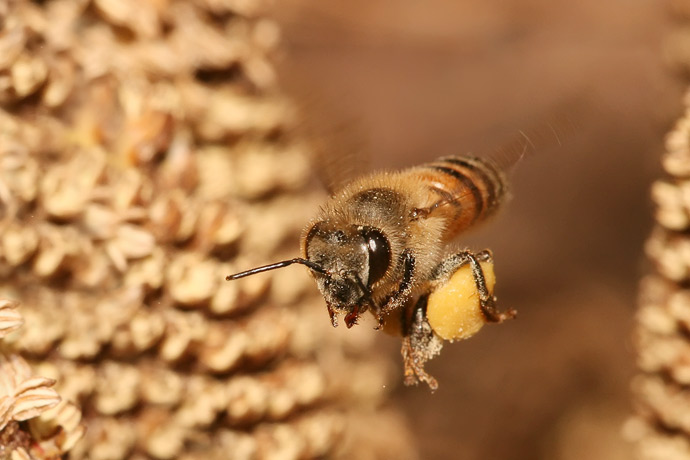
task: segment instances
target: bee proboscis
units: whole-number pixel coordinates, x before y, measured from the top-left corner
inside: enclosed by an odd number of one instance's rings
[[[344,314],[345,325],[349,328],[356,324],[361,314],[369,310],[378,321],[378,328],[382,328],[387,322],[398,325],[403,338],[403,353],[406,385],[425,381],[433,390],[439,385],[424,369],[424,364],[439,352],[444,339],[464,338],[474,333],[485,322],[501,322],[515,316],[515,310],[501,312],[496,309],[493,291],[493,266],[491,253],[487,250],[476,253],[467,250],[449,253],[447,246],[458,234],[491,216],[506,197],[506,182],[503,173],[492,160],[468,156],[448,156],[429,163],[395,172],[380,172],[363,176],[346,185],[327,201],[317,216],[306,228],[301,238],[301,257],[247,270],[227,277],[231,280],[294,264],[307,265],[325,301],[332,325],[337,327],[339,314]],[[471,327],[456,334],[437,334],[427,318],[427,309],[445,309],[448,300],[437,300],[434,294],[469,278],[473,283],[470,299],[458,300],[465,303],[461,309],[464,315],[472,300],[479,306]],[[485,271],[491,269],[491,282],[487,282]]]

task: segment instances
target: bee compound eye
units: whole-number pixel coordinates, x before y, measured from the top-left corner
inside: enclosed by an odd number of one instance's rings
[[[391,256],[390,246],[388,240],[381,231],[373,228],[364,228],[361,233],[365,240],[368,252],[369,266],[369,274],[368,285],[370,286],[384,276],[390,266]]]

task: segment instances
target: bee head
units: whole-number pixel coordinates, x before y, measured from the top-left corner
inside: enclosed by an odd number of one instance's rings
[[[375,228],[361,225],[335,226],[326,221],[321,221],[313,225],[308,231],[304,240],[303,251],[306,259],[322,268],[323,272],[312,270],[318,287],[325,299],[332,317],[338,313],[345,313],[348,327],[355,323],[359,314],[370,307],[375,307],[372,295],[372,286],[383,278],[390,265],[391,255],[389,242],[382,232]]]
[[[336,317],[337,313],[344,313],[346,325],[350,327],[355,324],[360,314],[371,307],[379,309],[372,296],[372,287],[384,277],[391,265],[391,253],[389,241],[380,230],[372,227],[360,225],[335,226],[327,221],[320,221],[311,226],[303,239],[303,252],[306,258],[295,258],[255,268],[227,276],[225,280],[233,280],[297,263],[305,265],[310,269],[319,289],[326,301],[333,326],[337,325]]]

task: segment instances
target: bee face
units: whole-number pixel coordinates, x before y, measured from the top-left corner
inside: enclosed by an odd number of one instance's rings
[[[323,268],[325,273],[312,272],[317,282],[318,287],[330,308],[337,312],[350,313],[356,311],[361,312],[373,305],[372,287],[385,276],[390,267],[391,257],[390,244],[381,230],[371,227],[359,225],[338,226],[328,221],[318,221],[307,231],[304,241],[304,251],[307,260]]]

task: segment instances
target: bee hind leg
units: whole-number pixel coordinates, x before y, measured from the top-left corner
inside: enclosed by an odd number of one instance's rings
[[[493,264],[493,256],[490,250],[486,249],[475,254],[468,250],[453,255],[442,261],[437,269],[434,277],[438,280],[443,280],[447,279],[460,268],[469,263],[479,296],[481,311],[488,322],[499,323],[516,317],[517,311],[513,309],[509,309],[504,312],[499,312],[496,307],[496,297],[490,293],[486,283],[484,272],[479,262],[488,262]]]
[[[442,341],[433,331],[426,318],[427,296],[422,296],[414,305],[411,314],[405,316],[403,323],[403,340],[401,352],[403,357],[404,369],[404,383],[408,386],[417,384],[421,381],[427,383],[432,392],[438,388],[438,381],[424,370],[425,363],[441,352]]]
[[[493,256],[490,250],[486,249],[476,254],[467,251],[473,275],[480,297],[480,307],[488,322],[500,323],[508,319],[512,319],[516,317],[517,313],[515,309],[510,308],[504,312],[499,312],[496,308],[496,297],[489,293],[483,271],[480,262],[486,261],[493,264]]]

